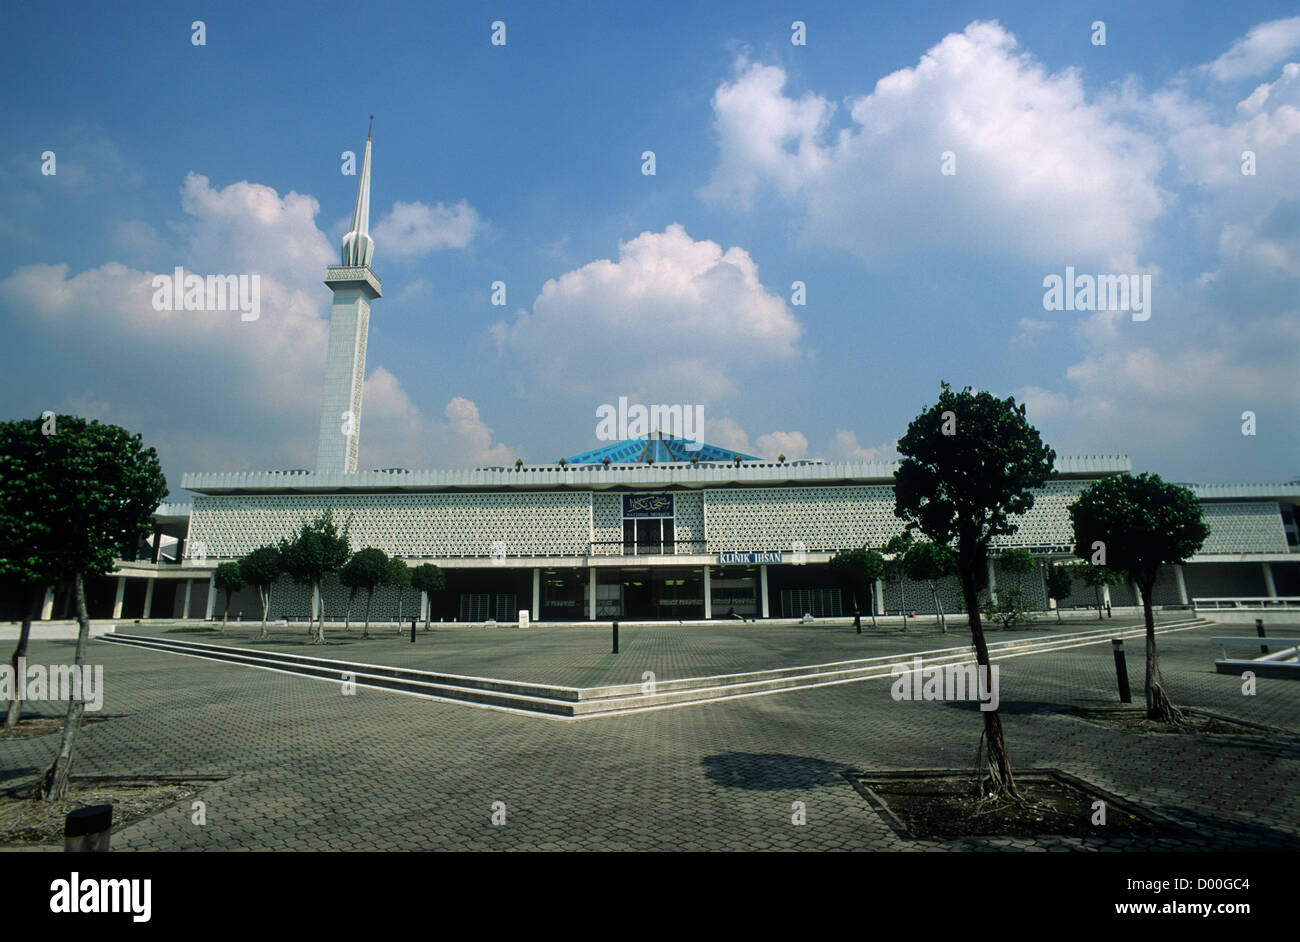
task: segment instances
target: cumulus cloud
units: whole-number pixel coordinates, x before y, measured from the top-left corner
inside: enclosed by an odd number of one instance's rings
[[[850,126],[834,135],[826,135],[833,103],[811,92],[795,99],[784,91],[788,76],[779,67],[741,62],[736,79],[722,84],[712,98],[719,156],[711,181],[700,191],[702,197],[746,209],[757,192],[769,187],[804,212],[803,235],[811,241],[848,250],[869,264],[920,249],[949,248],[997,252],[1056,264],[1063,257],[1082,261],[1135,253],[1143,246],[1146,227],[1167,205],[1157,181],[1161,153],[1154,139],[1123,122],[1115,102],[1088,100],[1077,71],[1050,72],[1017,46],[1017,40],[996,22],[974,22],[961,33],[948,34],[913,66],[881,78],[870,93],[849,101]],[[941,174],[941,156],[950,151],[955,159],[956,174]]]
[[[672,224],[660,233],[646,231],[619,246],[618,260],[598,259],[546,282],[529,311],[520,312],[513,323],[499,322],[491,330],[500,351],[522,365],[533,379],[553,389],[606,396],[626,393],[647,402],[708,402],[733,390],[732,370],[752,362],[788,360],[794,356],[802,328],[782,297],[764,288],[755,261],[741,246],[724,249],[712,240],[695,241],[680,224]],[[581,373],[563,367],[572,361],[585,364]]]
[[[517,457],[527,457],[517,448],[493,441],[493,430],[484,423],[474,402],[462,397],[454,397],[445,406],[442,420],[424,415],[413,402],[392,373],[382,367],[376,367],[364,381],[361,440],[367,459],[367,467],[376,466],[373,461],[383,461],[383,465],[412,468],[433,467],[464,467],[482,465],[508,465]]]
[[[760,435],[757,440],[760,457],[774,459],[783,454],[790,460],[806,457],[808,449],[808,440],[803,433],[796,431],[783,432],[779,431]]]
[[[825,460],[829,462],[860,462],[893,461],[898,460],[899,456],[896,450],[896,442],[883,442],[873,447],[862,447],[855,432],[837,428],[834,435],[824,454]]]
[[[160,272],[169,276],[176,265],[196,274],[247,274],[260,278],[261,312],[257,320],[243,321],[238,311],[157,311],[153,305],[152,272],[111,261],[74,273],[66,263],[22,265],[0,281],[0,299],[13,311],[23,311],[60,354],[60,375],[76,377],[77,387],[96,391],[83,410],[136,429],[159,450],[175,492],[181,471],[313,467],[328,326],[327,301],[318,282],[324,267],[336,261],[336,254],[314,220],[320,206],[312,197],[242,181],[217,189],[204,176],[190,173],[179,191],[186,220],[178,228],[180,244]],[[398,463],[385,452],[386,443],[419,442],[421,455],[465,465],[496,455],[486,426],[465,419],[467,400],[453,400],[457,413],[442,424],[424,419],[392,375],[372,364],[363,414],[363,460],[372,466]],[[148,225],[127,229],[146,239],[153,230]]]
[[[401,260],[416,258],[440,250],[450,248],[462,249],[469,245],[482,226],[478,212],[466,201],[462,200],[450,207],[440,202],[432,206],[418,201],[409,203],[398,201],[372,230],[377,255],[381,250],[385,255]]]
[[[1259,75],[1283,62],[1294,52],[1300,49],[1300,17],[1291,17],[1261,24],[1251,29],[1246,36],[1235,41],[1229,49],[1207,66],[1210,73],[1219,81],[1227,82]]]

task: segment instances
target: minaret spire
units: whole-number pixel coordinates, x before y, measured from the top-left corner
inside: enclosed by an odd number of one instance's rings
[[[357,469],[366,348],[371,302],[382,296],[381,283],[370,268],[374,246],[368,231],[369,218],[371,158],[371,135],[368,131],[351,228],[342,241],[342,266],[327,269],[325,283],[334,294],[330,317],[324,389],[317,457],[317,472],[355,473]]]
[[[373,125],[373,115],[367,138],[350,231],[342,239],[342,266],[347,267],[369,267],[373,256],[374,244],[368,232],[370,201],[371,134]]]

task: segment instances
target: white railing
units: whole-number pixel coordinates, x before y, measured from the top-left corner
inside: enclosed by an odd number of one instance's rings
[[[1224,609],[1251,610],[1300,609],[1300,597],[1260,597],[1210,597],[1193,599],[1193,609],[1224,610]]]

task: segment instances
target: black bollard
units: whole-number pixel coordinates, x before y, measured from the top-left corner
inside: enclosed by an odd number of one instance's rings
[[[854,621],[856,630],[856,633],[861,634],[861,615],[859,610],[855,609],[855,617]]]
[[[411,622],[411,643],[416,643],[416,623],[417,619],[414,617],[412,617]]]
[[[106,852],[110,850],[112,815],[112,805],[103,804],[83,807],[68,813],[65,818],[65,852]]]
[[[1124,650],[1124,644],[1122,639],[1113,639],[1112,641],[1115,665],[1121,703],[1132,703],[1126,663],[1126,658]]]
[[[1266,636],[1265,630],[1262,618],[1256,618],[1255,623],[1258,637],[1265,638]],[[1261,645],[1260,650],[1262,654],[1269,654],[1269,647],[1266,645]]]
[[[619,639],[618,630],[619,626],[617,621],[613,621],[612,626],[612,653],[616,654],[619,653]]]

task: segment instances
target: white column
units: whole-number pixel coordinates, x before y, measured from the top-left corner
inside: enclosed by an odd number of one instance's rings
[[[187,579],[185,582],[185,586],[183,606],[181,616],[182,619],[188,619],[189,615],[192,592],[192,588],[193,580]]]
[[[988,589],[991,601],[995,605],[997,604],[995,568],[993,559],[991,557],[986,560],[987,565],[988,585]]]
[[[50,620],[52,616],[53,605],[54,601],[54,587],[49,585],[46,589],[41,612],[40,620]]]
[[[595,620],[596,614],[597,573],[594,567],[589,570],[589,620]]]
[[[316,619],[320,617],[321,596],[320,597],[319,587],[313,586],[312,607],[312,618]]]
[[[206,603],[205,620],[209,621],[213,620],[216,593],[215,582],[215,572],[209,578],[207,599]]]
[[[428,612],[429,598],[426,590],[421,590],[420,595],[419,621],[427,621],[429,617]]]
[[[704,569],[703,583],[704,603],[704,619],[712,619],[711,588],[711,567],[705,564]]]
[[[112,612],[112,619],[120,619],[124,598],[125,576],[118,576],[114,606]]]
[[[1104,607],[1108,607],[1111,605],[1110,588],[1108,584],[1102,586],[1102,602]]]
[[[534,567],[532,573],[532,607],[530,613],[531,620],[536,621],[540,621],[540,567]]]
[[[1189,599],[1186,587],[1184,571],[1182,564],[1174,565],[1174,570],[1176,578],[1178,591],[1180,600],[1180,604],[1189,604]]]
[[[1143,600],[1140,588],[1137,582],[1131,580],[1131,584],[1138,606],[1143,606]]]
[[[152,605],[154,588],[156,580],[155,578],[148,578],[146,582],[146,593],[142,615],[142,619],[147,619],[151,617],[151,609]]]
[[[877,615],[884,615],[885,611],[884,604],[884,583],[882,579],[877,579],[875,582],[875,607]]]
[[[760,566],[761,617],[765,619],[769,618],[768,581],[768,568],[765,564]]]
[[[1261,565],[1267,593],[1270,598],[1277,598],[1277,592],[1270,564],[1269,562],[1261,562]]]

